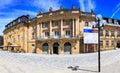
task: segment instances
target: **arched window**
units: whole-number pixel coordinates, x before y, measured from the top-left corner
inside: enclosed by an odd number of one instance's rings
[[[46,43],[44,43],[42,47],[42,52],[43,54],[47,54],[48,52],[48,44]]]
[[[71,44],[68,42],[67,41],[64,45],[64,53],[67,54],[71,54]]]

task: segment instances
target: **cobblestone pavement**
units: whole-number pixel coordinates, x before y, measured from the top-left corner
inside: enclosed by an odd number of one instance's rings
[[[13,53],[4,51],[0,51],[0,73],[49,73],[47,72],[52,73],[97,73],[98,55],[98,53],[89,53],[74,55],[45,55],[39,54],[23,53]],[[120,49],[116,49],[118,50],[102,51],[101,54],[101,71],[102,69],[101,73],[119,73],[120,71]],[[67,68],[70,66],[79,66],[78,70],[76,71],[74,71],[70,69]]]

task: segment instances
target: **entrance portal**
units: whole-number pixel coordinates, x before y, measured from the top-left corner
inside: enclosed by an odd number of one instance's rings
[[[42,52],[43,54],[47,54],[48,52],[48,44],[46,43],[44,43],[42,47]]]
[[[64,53],[67,54],[71,54],[71,44],[68,42],[67,41],[64,45]]]
[[[53,46],[53,54],[59,54],[59,49],[58,51],[59,47],[59,44],[58,43],[54,43]]]

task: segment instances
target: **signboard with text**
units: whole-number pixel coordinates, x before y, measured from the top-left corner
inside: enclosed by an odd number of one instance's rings
[[[98,44],[98,33],[94,33],[92,32],[92,28],[87,27],[89,28],[84,28],[84,44]]]

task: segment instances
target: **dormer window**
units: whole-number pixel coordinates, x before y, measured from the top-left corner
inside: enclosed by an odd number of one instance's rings
[[[20,17],[18,20],[18,23],[21,22]]]
[[[112,23],[112,19],[109,19],[108,21],[111,25]]]
[[[114,24],[117,24],[117,20],[114,20]]]
[[[15,21],[14,20],[13,25],[15,25]]]

